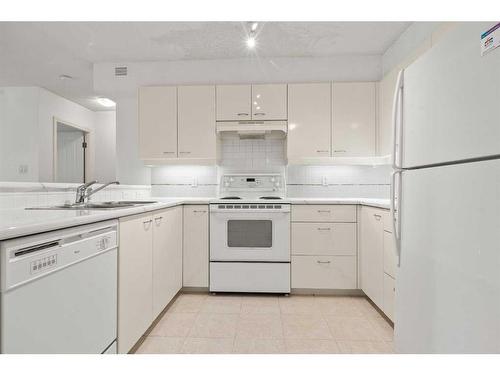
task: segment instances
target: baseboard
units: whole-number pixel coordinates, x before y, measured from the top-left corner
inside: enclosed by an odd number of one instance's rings
[[[365,296],[362,290],[356,289],[325,289],[303,288],[292,288],[291,293],[293,295],[313,295],[336,296]]]
[[[187,293],[185,294],[194,293],[202,293],[209,292],[209,288],[207,287],[183,287],[181,290],[182,293]]]

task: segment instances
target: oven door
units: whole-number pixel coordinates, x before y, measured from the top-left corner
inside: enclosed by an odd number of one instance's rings
[[[271,210],[262,211],[228,209],[230,210],[211,210],[210,231],[210,261],[267,261],[290,262],[290,211],[286,209],[278,211]]]

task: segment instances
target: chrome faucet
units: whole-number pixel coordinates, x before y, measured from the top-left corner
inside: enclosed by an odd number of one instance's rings
[[[77,187],[75,203],[78,204],[84,204],[87,199],[92,195],[112,184],[120,184],[119,181],[115,181],[104,184],[96,189],[92,189],[91,186],[98,182],[97,180],[94,180],[87,183],[81,185]]]

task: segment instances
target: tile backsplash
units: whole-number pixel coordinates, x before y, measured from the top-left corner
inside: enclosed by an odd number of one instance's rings
[[[49,183],[18,183],[0,182],[0,209],[20,208],[55,205],[74,202],[77,184]],[[144,185],[113,185],[106,188],[92,196],[90,200],[97,201],[126,200],[136,200],[147,199],[151,197],[151,187]]]

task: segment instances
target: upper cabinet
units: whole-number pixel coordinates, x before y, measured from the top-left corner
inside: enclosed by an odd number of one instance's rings
[[[217,121],[226,121],[251,120],[251,85],[216,85]]]
[[[333,107],[332,156],[344,156],[348,157],[369,156],[374,156],[376,152],[376,83],[372,82],[358,82],[340,83],[334,82],[332,91]]]
[[[287,84],[257,84],[252,86],[252,120],[287,120]]]
[[[314,83],[310,84],[288,84],[288,127],[287,154],[289,159],[319,157],[330,157],[331,121],[331,87],[330,83]]]
[[[287,120],[287,84],[258,84],[256,85],[219,85],[216,87],[217,107],[217,121],[261,120]]]
[[[139,91],[139,129],[140,155],[141,159],[154,159],[177,158],[177,87],[142,87]]]
[[[179,158],[197,159],[205,159],[203,158],[216,159],[215,107],[215,86],[178,86],[178,154]]]
[[[215,86],[149,87],[142,87],[139,91],[139,120],[140,158],[152,163],[178,161],[186,158],[188,162],[209,161],[214,162],[216,157],[215,106]]]

